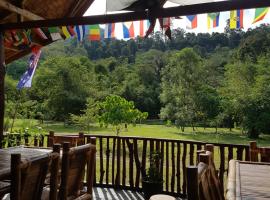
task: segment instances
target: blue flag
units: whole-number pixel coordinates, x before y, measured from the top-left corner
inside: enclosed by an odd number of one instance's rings
[[[32,49],[32,55],[30,57],[28,62],[29,62],[27,71],[24,73],[19,82],[17,86],[17,89],[20,90],[25,87],[28,88],[30,88],[32,83],[32,79],[34,75],[36,69],[40,56],[41,52],[40,48],[36,48]]]

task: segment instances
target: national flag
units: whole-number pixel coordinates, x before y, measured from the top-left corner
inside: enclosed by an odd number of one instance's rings
[[[190,16],[186,16],[187,26],[186,24],[187,29],[193,29],[197,28],[197,15],[188,15]]]
[[[133,38],[135,37],[134,30],[134,26],[133,22],[124,22],[123,24],[122,22],[123,30],[123,34],[124,38]]]
[[[48,29],[50,33],[51,39],[54,41],[62,39],[61,35],[60,35],[58,27],[52,27],[48,28]]]
[[[243,28],[243,20],[244,10],[233,10],[235,11],[230,11],[230,28],[233,29],[239,28],[237,29]]]
[[[41,51],[39,47],[34,47],[32,50],[32,54],[29,59],[28,64],[28,68],[26,72],[24,73],[19,82],[17,86],[17,89],[20,90],[25,87],[26,88],[30,88],[31,86],[33,77],[37,67],[38,62],[40,57]]]
[[[256,8],[255,11],[255,15],[254,19],[253,24],[264,19],[264,18],[268,12],[269,11],[269,7],[264,7],[266,8]]]
[[[105,38],[114,38],[115,36],[115,23],[110,23],[112,24],[105,24],[104,37]]]
[[[99,41],[101,38],[100,28],[99,25],[89,25],[89,40],[94,41]]]
[[[78,41],[82,42],[86,34],[86,29],[85,25],[77,25],[76,27],[75,25],[76,36],[77,34]]]
[[[49,39],[48,38],[44,32],[42,28],[35,28],[33,29],[34,31],[41,39],[45,40]]]
[[[218,27],[219,25],[219,21],[220,13],[218,12],[216,13],[208,13],[207,15],[207,19],[208,29]]]
[[[144,37],[145,33],[144,26],[144,20],[141,20],[139,21],[140,25],[140,30],[139,35],[140,37]]]

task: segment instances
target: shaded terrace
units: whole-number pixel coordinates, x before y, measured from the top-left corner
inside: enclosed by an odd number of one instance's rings
[[[169,8],[156,7],[147,9],[144,5],[141,9],[127,13],[103,15],[84,17],[82,16],[94,0],[66,1],[59,0],[51,1],[12,0],[0,2],[0,91],[0,143],[3,139],[4,106],[5,98],[4,89],[5,69],[5,65],[30,53],[31,48],[22,50],[5,48],[3,41],[3,31],[11,29],[26,29],[42,27],[93,24],[99,24],[169,17],[224,11],[236,9],[244,9],[270,6],[270,2],[267,0],[257,1],[253,0],[217,1],[197,1],[193,4]],[[164,193],[185,197],[187,187],[185,170],[187,166],[196,164],[198,159],[197,151],[202,149],[207,143],[199,142],[161,139],[155,138],[121,137],[98,135],[94,135],[97,139],[97,162],[94,181],[95,186],[106,188],[128,189],[141,191],[141,186],[140,179],[144,175],[147,164],[146,160],[149,153],[155,150],[162,152],[162,172],[164,179]],[[213,144],[216,153],[215,162],[219,172],[219,181],[224,185],[228,169],[229,161],[233,159],[250,161],[250,148],[246,145],[240,145],[218,144]],[[33,137],[35,147],[51,146],[49,136],[40,141]],[[53,42],[51,39],[41,41],[34,34],[33,43],[41,46],[45,46]],[[91,136],[83,135],[83,143],[90,142]],[[98,199],[101,189],[95,189],[94,193]],[[28,140],[22,143],[28,145]]]

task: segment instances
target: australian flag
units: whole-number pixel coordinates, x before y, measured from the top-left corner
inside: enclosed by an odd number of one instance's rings
[[[23,75],[20,80],[17,86],[17,89],[20,90],[25,87],[25,88],[29,88],[31,87],[32,79],[34,75],[36,69],[40,56],[41,52],[40,48],[35,48],[33,49],[32,50],[32,54],[29,59],[29,65],[27,70]]]

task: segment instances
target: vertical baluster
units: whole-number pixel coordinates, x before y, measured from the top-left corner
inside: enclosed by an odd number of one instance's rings
[[[222,193],[224,190],[224,180],[225,164],[225,149],[223,145],[221,145],[220,148],[220,163],[219,174],[219,178],[222,188]]]
[[[194,144],[192,143],[190,143],[190,164],[191,166],[194,165]]]
[[[180,177],[181,179],[181,173],[180,166],[181,168],[180,163],[180,157],[181,151],[180,147],[181,147],[179,142],[177,142],[177,164],[176,162],[177,168],[176,172],[177,184],[177,193],[180,193],[181,192],[180,179],[181,181]]]
[[[116,139],[114,136],[113,140],[113,144],[112,159],[112,184],[114,184],[115,178],[115,173],[114,175],[115,167],[115,149],[116,143]]]
[[[141,165],[139,159],[138,150],[138,146],[137,139],[135,139],[133,140],[134,152],[134,157],[136,168],[136,172],[135,187],[137,189],[139,189],[140,179]]]
[[[100,149],[100,153],[99,151],[100,155],[100,178],[99,183],[102,184],[103,184],[104,171],[103,166],[103,146],[102,142],[103,138],[101,136],[99,139]]]
[[[237,147],[237,160],[243,160],[243,147]]]
[[[166,192],[170,191],[169,190],[169,143],[170,142],[166,141]]]
[[[107,186],[109,183],[109,170],[110,172],[109,168],[110,156],[110,144],[109,146],[110,142],[109,144],[110,138],[108,137],[106,138],[107,140],[106,155],[106,182]]]
[[[117,137],[117,154],[116,163],[117,161],[116,170],[117,168],[115,183],[116,187],[119,187],[120,185],[120,166],[121,150],[121,138]]]
[[[172,158],[171,156],[172,162],[172,170],[171,174],[172,172],[171,181],[171,192],[174,192],[175,178],[175,159],[174,148],[175,146],[173,141],[171,144],[171,152]]]
[[[143,146],[142,157],[141,172],[143,177],[145,177],[146,173],[146,161],[147,147],[147,140],[145,139],[143,139]]]
[[[123,164],[122,179],[122,185],[125,186],[126,186],[126,151],[125,144],[125,140],[123,137],[122,141],[123,155]]]
[[[183,148],[182,163],[183,179],[183,183],[182,188],[183,194],[186,195],[186,160],[187,148],[187,144],[185,143],[183,143]]]

